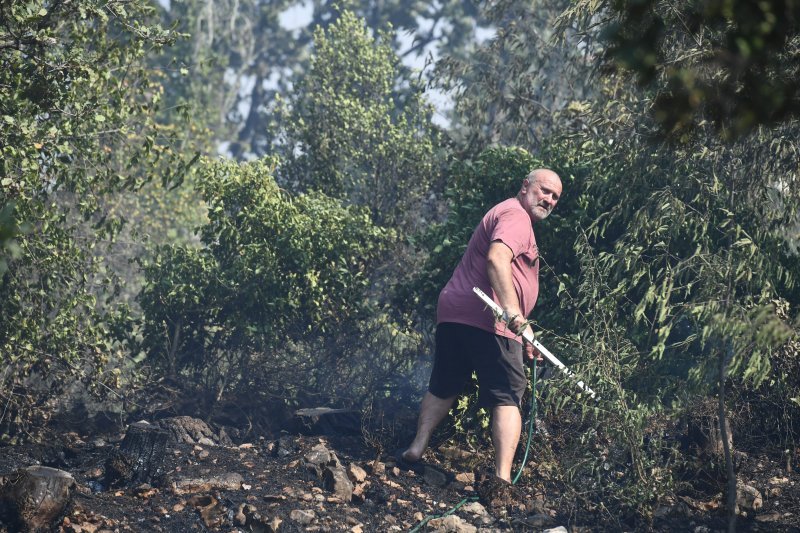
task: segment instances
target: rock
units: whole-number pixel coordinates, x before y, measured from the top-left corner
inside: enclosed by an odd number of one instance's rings
[[[43,531],[51,529],[70,503],[76,483],[71,474],[65,471],[43,466],[30,466],[0,479],[0,524],[8,524],[16,531]],[[12,526],[20,526],[16,529]]]
[[[739,508],[749,511],[757,511],[763,507],[763,499],[761,493],[755,488],[749,485],[739,484],[737,487],[737,498],[736,503]]]
[[[270,522],[268,525],[268,529],[269,533],[277,533],[281,524],[282,524],[282,520],[278,517],[274,517]]]
[[[376,460],[369,465],[371,473],[376,476],[380,477],[385,475],[386,471],[386,464],[380,461]]]
[[[446,474],[440,470],[426,465],[424,469],[423,477],[426,483],[438,487],[445,487],[448,483],[448,478]]]
[[[316,513],[312,510],[307,510],[295,509],[290,512],[290,519],[302,525],[310,525],[316,518]]]
[[[475,480],[475,475],[471,472],[469,473],[459,473],[455,475],[455,480],[468,485],[474,484]]]
[[[238,507],[236,512],[233,517],[233,521],[235,525],[240,526],[244,526],[247,522],[247,518],[244,512],[245,505],[241,503]]]
[[[205,525],[209,528],[215,528],[221,526],[225,519],[227,510],[214,496],[208,495],[197,495],[192,497],[186,502],[190,505],[196,508],[200,515]]]
[[[104,472],[102,468],[98,467],[95,467],[90,469],[86,472],[85,477],[88,479],[97,479],[101,478],[104,474]]]
[[[428,522],[429,527],[433,529],[437,533],[476,533],[477,529],[475,526],[465,521],[456,515],[450,515],[446,517],[434,519]]]
[[[520,520],[520,523],[530,528],[541,529],[547,526],[552,525],[554,521],[552,517],[548,514],[534,514],[536,515],[529,516],[524,519]]]
[[[488,514],[487,510],[483,505],[478,502],[469,502],[460,508],[465,512],[470,513],[474,515],[483,516]]]
[[[314,473],[318,479],[324,476],[325,469],[329,467],[342,470],[346,478],[347,476],[337,456],[324,445],[320,443],[314,446],[310,451],[305,454],[303,459],[307,470]]]
[[[365,470],[359,466],[353,463],[351,463],[347,468],[347,474],[349,479],[354,483],[362,483],[366,480],[367,474]]]
[[[282,435],[277,441],[275,448],[275,452],[277,456],[283,458],[288,456],[294,453],[296,448],[293,438],[287,435]]]
[[[781,513],[776,511],[772,511],[767,513],[761,514],[755,516],[755,520],[759,522],[766,523],[779,521],[782,517]]]
[[[243,478],[240,474],[231,472],[218,475],[207,478],[179,478],[174,480],[172,489],[175,494],[181,494],[207,492],[213,489],[222,490],[240,490],[243,483]]]
[[[439,452],[446,458],[452,460],[467,460],[473,457],[475,453],[460,448],[454,447],[445,447],[443,446],[439,448]]]
[[[543,532],[541,533],[568,533],[568,530],[563,526],[557,526],[559,527],[543,530]]]
[[[324,468],[323,477],[323,482],[325,489],[335,494],[340,499],[345,502],[351,502],[354,488],[343,467],[329,467]]]

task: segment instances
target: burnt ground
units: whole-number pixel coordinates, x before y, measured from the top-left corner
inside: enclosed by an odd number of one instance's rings
[[[536,531],[562,527],[561,531],[724,531],[726,527],[721,495],[713,485],[687,492],[657,507],[651,524],[626,523],[619,517],[611,516],[601,502],[589,503],[552,474],[553,468],[543,457],[549,454],[534,452],[512,498],[495,509],[474,503],[486,458],[479,453],[443,446],[430,450],[424,459],[430,468],[416,472],[398,469],[390,454],[378,454],[360,435],[336,436],[282,435],[226,445],[213,445],[208,438],[201,443],[171,442],[164,457],[162,474],[151,483],[118,488],[104,486],[103,467],[110,452],[118,447],[123,434],[91,435],[69,432],[46,444],[0,448],[0,474],[37,463],[71,472],[77,483],[72,504],[53,531],[66,532],[132,532],[367,531],[463,531]],[[739,453],[739,482],[756,488],[763,503],[757,511],[746,511],[738,520],[738,531],[800,531],[800,475],[787,469],[785,460]],[[313,464],[314,451],[330,450],[351,479],[354,490],[351,501],[344,501]],[[423,521],[461,504],[450,519]],[[0,533],[13,530],[0,524]]]

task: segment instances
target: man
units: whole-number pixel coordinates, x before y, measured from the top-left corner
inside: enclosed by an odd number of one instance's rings
[[[525,319],[534,307],[538,294],[539,255],[532,226],[547,217],[556,205],[562,192],[561,180],[555,172],[547,169],[536,169],[525,178],[517,195],[493,207],[483,218],[474,231],[461,261],[439,296],[437,311],[436,351],[428,390],[421,403],[416,437],[398,459],[412,464],[420,460],[436,427],[449,411],[454,401],[475,370],[478,377],[480,405],[490,409],[492,420],[492,440],[495,451],[495,476],[510,483],[513,458],[519,441],[522,423],[519,409],[527,383],[523,365],[523,354],[531,361],[534,355],[533,346],[521,340],[520,335],[531,328]],[[508,326],[496,321],[472,289],[477,286],[491,296],[502,307],[509,318]]]

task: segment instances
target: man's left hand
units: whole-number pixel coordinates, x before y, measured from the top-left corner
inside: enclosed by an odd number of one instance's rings
[[[523,345],[525,356],[530,364],[535,357],[538,365],[543,362],[543,357],[541,353],[530,343],[523,338]],[[532,337],[532,331],[529,326],[529,330]]]

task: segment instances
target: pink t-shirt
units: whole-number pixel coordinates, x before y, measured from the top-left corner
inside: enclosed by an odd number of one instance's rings
[[[538,275],[539,269],[537,247],[530,217],[516,198],[510,198],[493,207],[483,218],[473,233],[463,257],[449,281],[439,295],[437,310],[437,323],[452,322],[469,325],[513,339],[518,337],[500,321],[496,323],[492,313],[473,291],[473,287],[478,287],[499,303],[490,284],[487,271],[487,257],[490,244],[499,239],[513,251],[512,270],[513,282],[522,312],[527,318],[536,303],[539,289]]]

